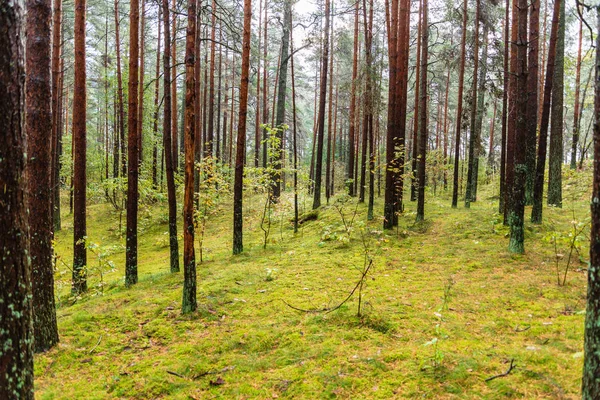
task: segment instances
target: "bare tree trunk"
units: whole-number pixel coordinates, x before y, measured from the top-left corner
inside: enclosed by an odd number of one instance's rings
[[[600,382],[598,378],[600,373],[600,273],[600,153],[600,34],[596,38],[595,82],[594,123],[593,141],[594,145],[594,166],[593,191],[591,207],[590,261],[588,269],[588,278],[587,301],[584,337],[584,363],[582,385],[582,399],[589,400],[600,398]],[[600,32],[600,10],[596,9],[597,29]]]
[[[528,70],[527,83],[528,81],[528,104],[534,105],[538,105],[538,81],[539,69],[538,65],[539,55],[539,16],[540,0],[533,0],[530,4],[529,39]],[[527,170],[526,177],[525,200],[525,205],[532,205],[533,201],[533,192],[536,158],[537,115],[537,107],[532,107],[527,108],[527,132],[525,140],[526,152],[526,166]]]
[[[325,0],[325,25],[323,30],[324,34],[323,53],[323,57],[321,71],[319,102],[319,108],[317,132],[317,145],[315,165],[315,185],[314,192],[313,209],[317,209],[321,204],[321,191],[322,171],[323,151],[324,133],[325,111],[327,80],[327,70],[329,55],[329,32],[330,10],[330,0]]]
[[[73,282],[72,289],[73,293],[78,294],[87,291],[86,274],[87,256],[85,239],[87,235],[86,224],[86,76],[85,53],[86,15],[86,0],[75,0],[74,47],[75,52],[74,71],[73,118],[73,169],[74,205],[74,243]]]
[[[349,151],[347,177],[347,180],[353,181],[353,173],[355,165],[355,160],[356,156],[354,148],[354,143],[356,140],[355,116],[356,112],[356,84],[358,73],[358,67],[357,63],[359,50],[358,43],[359,37],[358,39],[359,1],[356,1],[355,5],[354,26],[353,58],[352,67],[352,77],[350,97],[349,122]],[[348,186],[349,196],[355,196],[354,183],[350,182]]]
[[[453,188],[452,207],[456,209],[458,202],[459,180],[460,145],[460,139],[462,124],[463,102],[463,95],[464,81],[466,41],[467,17],[467,0],[463,0],[463,20],[462,31],[460,64],[459,73],[458,92],[457,109],[456,124],[454,165]]]
[[[334,63],[333,34],[334,20],[332,16],[331,20],[330,41],[330,48],[331,58],[329,64],[329,74],[330,78],[329,87],[327,133],[327,146],[326,161],[325,184],[326,201],[328,205],[331,195],[330,191],[331,187],[331,175],[332,131],[333,96],[333,87],[334,83],[333,68]]]
[[[275,171],[271,178],[272,180],[272,201],[278,202],[280,197],[282,176],[282,164],[284,160],[284,151],[283,144],[284,138],[283,125],[285,121],[285,102],[287,91],[287,73],[289,57],[289,37],[291,28],[291,0],[284,0],[283,10],[284,16],[282,34],[282,41],[277,85],[278,87],[275,128],[277,128],[275,135],[277,139],[275,144],[274,155],[274,167]]]
[[[171,67],[170,63],[171,51],[170,17],[169,0],[163,0],[162,3],[165,47],[163,53],[163,64],[164,68],[163,79],[164,104],[163,129],[163,147],[167,186],[168,207],[169,221],[170,267],[172,273],[179,272],[179,254],[177,232],[177,216],[176,195],[174,177],[174,165],[171,136],[172,130],[171,124],[172,120],[171,99],[171,92],[172,88],[170,80],[170,72]]]
[[[254,167],[259,168],[260,155],[261,127],[260,109],[261,71],[260,55],[262,43],[262,0],[260,0],[259,3],[258,39],[258,45],[257,52],[259,55],[259,59],[257,63],[256,103],[255,110],[255,125],[254,148]],[[265,1],[265,8],[267,7],[266,0]]]
[[[158,173],[157,169],[158,159],[158,150],[157,145],[158,135],[159,107],[160,65],[161,43],[161,32],[162,22],[161,15],[162,8],[159,4],[158,11],[158,15],[157,19],[158,29],[156,56],[155,92],[154,101],[153,131],[152,150],[152,180],[154,189],[158,191]]]
[[[420,95],[419,127],[420,131],[418,148],[418,159],[417,182],[418,186],[417,191],[417,206],[416,221],[424,221],[425,190],[426,182],[425,178],[426,160],[426,151],[428,132],[428,106],[427,102],[428,94],[428,81],[427,77],[428,59],[428,42],[429,36],[428,13],[428,0],[422,0],[422,17],[421,28],[422,32],[421,39],[421,58]]]
[[[293,35],[293,29],[290,29],[290,42],[291,64],[291,74],[292,96],[292,116],[293,138],[293,164],[294,174],[293,172],[294,180],[294,233],[298,233],[298,220],[299,216],[298,203],[298,173],[297,156],[298,158],[297,149],[297,128],[296,105],[295,79],[294,68],[294,58]],[[290,15],[290,25],[292,25],[292,15]]]
[[[503,86],[501,132],[500,170],[499,205],[499,213],[505,215],[505,190],[506,153],[507,143],[507,126],[508,104],[509,80],[509,33],[510,29],[509,14],[509,0],[506,0],[505,5],[504,36],[503,78]]]
[[[419,152],[418,148],[419,142],[419,129],[420,117],[419,113],[420,109],[420,91],[421,87],[420,80],[422,75],[420,69],[421,69],[422,35],[423,25],[422,16],[423,0],[419,0],[419,11],[417,35],[416,63],[415,86],[415,94],[413,124],[412,151],[412,162],[411,191],[410,201],[417,201],[418,184],[417,186],[418,163],[417,156]]]
[[[137,283],[138,278],[137,265],[137,235],[138,193],[139,162],[138,111],[139,59],[139,0],[132,0],[130,3],[130,23],[129,68],[128,113],[128,171],[127,214],[126,251],[126,260],[125,283],[127,287]]]
[[[252,14],[251,0],[244,0],[243,46],[242,51],[241,81],[240,86],[239,111],[235,168],[234,193],[234,201],[233,242],[233,255],[240,254],[243,250],[243,206],[242,202],[243,186],[244,154],[246,138],[246,128],[249,76],[250,54],[251,12]]]
[[[52,176],[51,181],[51,209],[53,221],[53,232],[60,231],[61,227],[60,206],[60,152],[62,145],[62,131],[61,104],[62,88],[63,84],[61,64],[62,38],[62,0],[54,0],[52,35],[52,58],[51,62],[52,74],[52,142],[51,153],[52,161],[51,172]]]
[[[573,129],[572,144],[570,166],[571,169],[576,169],[577,165],[577,148],[579,140],[579,116],[580,104],[579,100],[580,96],[580,79],[581,75],[582,53],[583,24],[580,19],[579,26],[579,32],[578,49],[576,67],[575,93],[574,110],[573,118],[574,116]]]
[[[174,11],[172,23],[172,38],[170,38],[171,44],[171,119],[172,117],[171,126],[172,130],[171,134],[172,142],[172,155],[174,172],[176,173],[180,170],[179,159],[178,127],[177,116],[177,39],[177,7],[177,0],[172,0],[172,7]]]
[[[52,121],[51,60],[48,50],[50,46],[52,6],[51,0],[43,0],[39,1],[27,0],[26,45],[26,86],[25,109],[27,145],[27,161],[26,165],[29,236],[29,254],[31,258],[31,272],[36,279],[32,280],[33,308],[34,348],[36,352],[46,351],[59,342],[54,297],[54,279],[52,237],[52,211],[51,207],[52,195],[51,187],[52,165],[52,139],[52,125],[47,122]],[[9,298],[10,306],[13,301]]]
[[[138,97],[137,137],[138,141],[138,154],[139,164],[141,164],[143,160],[143,120],[144,98],[144,78],[145,48],[145,0],[141,0],[141,20],[139,42],[139,81],[138,88],[139,92]]]
[[[512,6],[517,9],[518,19],[518,34],[516,61],[516,98],[516,123],[515,140],[517,144],[526,143],[528,109],[528,84],[527,51],[528,45],[527,38],[528,0],[519,0]],[[512,193],[508,220],[510,229],[509,251],[513,253],[524,253],[524,218],[526,173],[526,162],[527,150],[525,146],[517,145],[514,148],[514,182],[512,186]]]
[[[117,90],[119,114],[119,131],[121,159],[121,176],[124,177],[127,175],[127,163],[125,143],[125,118],[123,94],[123,83],[121,65],[120,36],[119,0],[115,0],[114,4],[115,18],[115,39],[116,51],[117,73]]]
[[[538,224],[542,222],[543,200],[543,192],[547,145],[547,138],[550,110],[551,98],[551,94],[553,90],[553,81],[555,65],[556,44],[561,10],[560,0],[555,0],[551,29],[550,41],[548,52],[546,72],[541,120],[535,179],[534,184],[534,198],[531,218],[531,222]]]
[[[195,103],[197,96],[195,84],[194,67],[198,60],[196,52],[196,22],[197,18],[196,11],[196,0],[188,0],[188,20],[185,53],[186,78],[185,113],[185,134],[184,138],[185,152],[185,158],[184,207],[183,211],[184,217],[184,280],[182,304],[182,313],[189,313],[195,311],[197,307],[196,292],[196,269],[194,243],[194,168],[195,150],[194,146],[195,136]]]
[[[2,266],[0,270],[0,318],[2,325],[0,332],[0,343],[4,344],[0,357],[0,398],[34,400],[33,381],[33,349],[31,271],[29,249],[29,234],[27,212],[27,192],[25,178],[25,154],[27,148],[24,117],[25,79],[25,10],[22,1],[3,2],[0,14],[0,90],[0,156],[0,178],[3,188],[0,192],[0,202],[3,208],[0,214],[0,222],[3,228],[0,234],[0,248],[2,248]]]
[[[550,138],[549,155],[548,192],[547,204],[557,207],[562,207],[562,175],[563,153],[563,126],[564,120],[563,116],[564,112],[563,106],[564,98],[563,87],[564,89],[564,68],[565,38],[565,5],[563,0],[561,7],[556,46],[555,63],[552,94]]]
[[[477,131],[476,127],[477,105],[478,74],[479,60],[479,29],[480,7],[480,0],[476,0],[476,9],[474,35],[474,61],[473,80],[471,102],[470,138],[469,143],[468,165],[466,189],[465,200],[465,207],[469,208],[474,196],[473,190],[474,182],[478,177],[474,174],[475,166],[475,159],[477,156]]]

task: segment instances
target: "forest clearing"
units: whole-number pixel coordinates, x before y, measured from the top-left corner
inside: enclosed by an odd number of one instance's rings
[[[569,399],[600,400],[600,4],[575,0],[129,0],[0,0],[0,228],[0,400],[65,399],[256,399],[289,398]]]

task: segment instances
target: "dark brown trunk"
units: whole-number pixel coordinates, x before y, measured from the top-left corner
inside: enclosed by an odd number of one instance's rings
[[[27,150],[24,115],[25,83],[25,12],[22,2],[2,2],[0,14],[0,93],[0,142],[0,184],[3,188],[0,192],[0,203],[2,207],[0,214],[0,222],[3,228],[0,233],[0,248],[2,248],[2,266],[0,270],[0,320],[2,324],[0,331],[0,341],[3,347],[0,353],[0,398],[34,400],[33,381],[33,349],[31,271],[29,249],[29,235],[27,211],[27,186],[25,174],[25,154]]]
[[[318,118],[317,131],[317,144],[315,166],[315,181],[313,205],[312,209],[317,209],[321,204],[321,192],[322,172],[323,150],[325,118],[326,91],[327,87],[327,71],[329,56],[329,32],[330,10],[330,0],[325,0],[325,21],[324,30],[323,57],[321,71]]]
[[[126,287],[137,283],[138,278],[137,265],[137,250],[138,246],[137,233],[138,199],[139,157],[138,118],[139,59],[139,0],[131,0],[129,15],[130,19],[129,70],[128,101],[128,149],[127,212],[126,245],[126,260],[125,281]]]
[[[456,124],[455,145],[454,166],[452,207],[456,208],[458,203],[459,181],[460,148],[461,140],[460,141],[462,125],[463,101],[464,77],[466,54],[465,56],[466,46],[467,14],[467,0],[464,0],[463,5],[463,19],[461,45],[461,49],[459,73],[458,92]]]
[[[551,100],[553,88],[553,81],[555,65],[556,44],[561,10],[560,0],[556,0],[555,2],[552,20],[550,40],[548,51],[543,100],[543,105],[541,118],[536,170],[534,185],[534,196],[531,219],[532,223],[538,224],[542,222],[543,200],[543,191],[545,167],[546,163],[547,142]]]
[[[73,119],[73,192],[74,256],[72,276],[72,290],[75,295],[87,291],[86,267],[87,263],[86,238],[87,234],[86,225],[86,104],[86,70],[85,59],[86,55],[85,48],[86,22],[86,0],[76,0],[75,5],[74,40],[74,49],[75,53],[74,68]]]
[[[177,228],[177,216],[176,195],[174,177],[174,163],[172,153],[172,140],[171,136],[172,130],[171,124],[172,120],[171,99],[171,93],[170,70],[171,44],[169,0],[163,0],[162,4],[163,14],[164,37],[165,47],[163,53],[163,65],[164,69],[163,78],[164,105],[163,124],[163,146],[164,158],[167,186],[169,230],[170,256],[170,270],[172,273],[179,272],[179,256]]]
[[[250,60],[250,41],[252,9],[251,6],[251,0],[244,0],[243,44],[239,104],[239,112],[237,138],[234,185],[233,236],[233,254],[240,254],[243,250],[243,206],[242,202],[243,186],[244,154],[246,138],[246,127],[248,99],[249,72]]]
[[[428,63],[428,40],[429,36],[428,13],[428,0],[422,0],[422,17],[421,28],[422,32],[421,39],[421,57],[420,61],[421,65],[420,71],[421,75],[419,80],[420,86],[419,128],[420,132],[418,139],[419,141],[417,149],[418,158],[417,183],[417,205],[416,222],[424,220],[425,193],[426,179],[425,181],[426,158],[426,151],[428,131],[428,111],[427,107],[428,89],[427,71]]]
[[[196,47],[196,23],[197,19],[196,10],[196,0],[188,0],[186,44],[185,49],[186,84],[185,101],[185,117],[184,121],[185,131],[184,141],[185,153],[185,171],[183,212],[184,224],[184,280],[182,302],[182,313],[189,313],[195,311],[197,307],[196,292],[196,269],[194,243],[194,170],[195,150],[194,146],[195,138],[195,103],[197,96],[195,84],[194,67],[198,59],[195,53]]]
[[[27,157],[26,170],[28,218],[29,230],[29,254],[31,258],[31,272],[35,278],[32,282],[33,308],[34,348],[36,352],[46,351],[59,342],[54,297],[54,289],[52,211],[51,207],[52,145],[52,125],[47,122],[52,121],[51,66],[50,53],[46,50],[50,47],[52,7],[51,0],[27,0],[26,5],[27,12],[26,35],[26,73],[25,121],[27,141]]]

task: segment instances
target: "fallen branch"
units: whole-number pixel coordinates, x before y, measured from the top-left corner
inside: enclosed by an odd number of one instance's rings
[[[182,375],[178,373],[173,371],[167,370],[166,372],[169,374],[176,376],[180,378],[184,378],[184,379],[186,378]]]
[[[516,366],[514,363],[514,359],[511,359],[509,367],[506,372],[490,377],[484,380],[487,382],[494,380],[494,379],[503,377],[508,376],[511,372]]]
[[[103,335],[100,335],[100,336],[97,343],[96,344],[93,348],[89,350],[88,354],[91,354],[99,345],[102,339]]]
[[[335,311],[341,307],[352,297],[355,292],[361,285],[364,281],[374,261],[370,259],[367,267],[362,273],[361,277],[347,297],[340,303],[335,307],[319,309],[302,309],[294,306],[282,299],[282,302],[294,310],[306,313],[329,313]]]

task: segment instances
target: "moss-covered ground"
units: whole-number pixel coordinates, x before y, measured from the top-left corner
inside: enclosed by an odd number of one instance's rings
[[[198,312],[181,316],[182,273],[169,273],[166,205],[143,205],[140,213],[139,284],[124,288],[124,240],[119,229],[119,213],[106,203],[88,206],[89,293],[79,298],[70,297],[70,266],[72,262],[72,218],[64,213],[63,230],[56,236],[58,316],[61,341],[57,348],[35,357],[36,393],[39,399],[107,399],[302,398],[427,398],[431,399],[476,398],[570,399],[579,397],[582,362],[583,323],[585,306],[587,245],[574,252],[565,285],[557,285],[557,266],[564,270],[570,249],[564,244],[573,222],[589,218],[590,172],[566,175],[564,208],[545,208],[543,225],[526,224],[526,254],[508,254],[508,231],[501,222],[493,186],[481,184],[479,200],[467,208],[451,209],[448,193],[427,194],[426,223],[414,226],[415,203],[408,202],[397,231],[381,232],[381,218],[366,222],[366,205],[358,205],[349,243],[333,201],[322,207],[317,220],[307,221],[296,235],[292,231],[290,206],[274,215],[266,250],[260,225],[264,197],[250,193],[245,196],[244,254],[232,257],[231,202],[222,201],[219,212],[208,220],[204,242],[203,263],[198,265]],[[342,301],[359,281],[366,250],[374,261],[362,291],[362,316],[357,318],[357,294],[337,310],[329,313],[300,313],[285,304],[306,309],[333,307]],[[348,202],[343,211],[350,219],[356,206]],[[515,366],[506,376],[485,380],[508,370],[512,359]],[[379,197],[374,208],[380,215],[383,205]],[[553,236],[562,238],[554,248]],[[312,202],[302,199],[304,210]],[[291,202],[287,192],[284,204]]]

